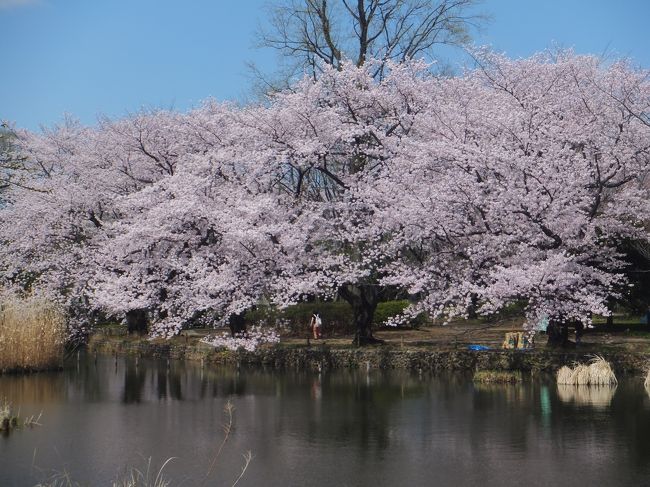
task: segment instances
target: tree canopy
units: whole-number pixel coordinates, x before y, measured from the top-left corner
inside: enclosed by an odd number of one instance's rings
[[[542,316],[589,321],[591,313],[607,313],[607,300],[624,290],[626,263],[618,250],[621,240],[650,241],[644,222],[650,203],[647,181],[650,158],[650,85],[647,74],[621,62],[604,65],[596,58],[563,52],[514,61],[488,52],[478,52],[476,69],[455,78],[432,77],[423,61],[389,62],[384,59],[325,66],[317,78],[306,77],[289,91],[273,95],[267,105],[240,108],[210,101],[185,114],[163,111],[145,112],[90,128],[69,122],[40,134],[19,131],[17,138],[28,184],[9,187],[11,203],[0,208],[0,276],[6,288],[38,291],[64,303],[81,324],[88,309],[118,316],[135,309],[149,312],[153,333],[169,337],[191,322],[228,318],[265,298],[283,306],[314,296],[331,297],[337,294],[353,304],[359,344],[372,340],[372,317],[380,289],[390,287],[410,296],[412,312],[448,317],[466,314],[471,309],[488,316],[517,301],[526,301],[529,324]],[[375,76],[377,63],[385,67],[381,80]]]

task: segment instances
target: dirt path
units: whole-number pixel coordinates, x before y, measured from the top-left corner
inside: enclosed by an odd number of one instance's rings
[[[521,320],[514,319],[493,324],[476,322],[465,322],[425,327],[417,329],[384,329],[378,330],[373,334],[389,344],[413,347],[454,348],[464,348],[471,344],[481,345],[500,349],[504,340],[506,333],[522,331]],[[650,332],[637,330],[638,326],[621,324],[616,326],[614,330],[597,326],[593,329],[586,330],[579,348],[596,352],[600,349],[609,349],[614,348],[642,352],[650,352]],[[323,341],[329,346],[349,346],[352,337],[330,337],[326,335]],[[283,337],[282,342],[291,345],[303,345],[307,342],[305,333],[305,338]],[[535,338],[535,348],[544,348],[546,344],[546,335],[538,334]],[[570,340],[576,340],[571,332]],[[310,340],[311,345],[315,342]]]

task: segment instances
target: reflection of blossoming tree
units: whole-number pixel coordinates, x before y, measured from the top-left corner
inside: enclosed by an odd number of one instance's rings
[[[596,59],[565,53],[516,61],[480,52],[477,69],[459,78],[433,78],[419,62],[391,66],[381,83],[371,76],[372,63],[324,70],[317,81],[303,80],[291,92],[274,96],[266,107],[237,108],[209,102],[188,114],[146,113],[90,129],[69,123],[44,134],[18,133],[30,189],[8,188],[8,204],[0,209],[3,246],[0,250],[0,270],[5,284],[20,289],[36,288],[64,303],[70,311],[95,310],[117,315],[138,310],[148,314],[155,334],[171,337],[185,325],[240,313],[265,297],[282,306],[310,296],[341,296],[353,306],[357,343],[371,342],[373,313],[384,288],[396,288],[414,298],[413,312],[424,310],[434,315],[490,314],[517,300],[526,300],[529,317],[588,320],[591,312],[606,313],[606,302],[625,281],[617,245],[623,239],[649,240],[640,220],[650,211],[647,185],[650,91],[646,75],[622,63],[602,67]]]

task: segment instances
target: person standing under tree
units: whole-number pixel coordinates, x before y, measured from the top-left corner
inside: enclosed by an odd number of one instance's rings
[[[583,334],[584,334],[584,328],[585,328],[584,324],[580,321],[576,321],[574,326],[575,328],[575,342],[577,347],[581,343]]]
[[[310,325],[312,329],[313,333],[314,339],[320,339],[322,336],[322,321],[318,311],[315,311],[311,318]]]

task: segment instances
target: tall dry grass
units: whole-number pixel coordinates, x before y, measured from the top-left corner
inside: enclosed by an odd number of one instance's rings
[[[582,364],[578,364],[573,368],[564,366],[557,372],[557,384],[562,385],[566,385],[585,386],[589,385],[604,386],[615,386],[618,382],[610,364],[602,357],[598,356],[594,356],[589,365]]]
[[[31,298],[21,299],[15,298],[3,303],[0,307],[0,372],[13,371],[27,371],[54,368],[61,365],[64,349],[66,332],[64,315],[60,309],[45,300],[37,298]]]
[[[573,369],[567,366],[562,366],[557,373],[557,384],[562,385],[569,385],[573,384],[572,380],[573,373]]]

